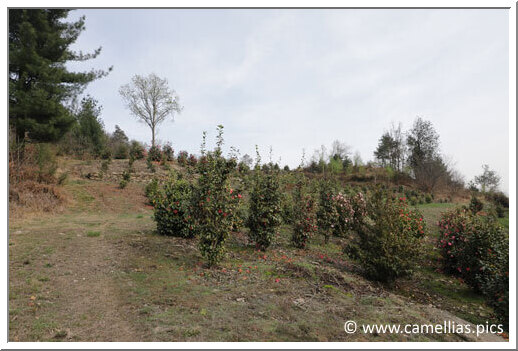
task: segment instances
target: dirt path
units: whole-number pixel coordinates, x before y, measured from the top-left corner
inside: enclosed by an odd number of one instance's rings
[[[77,340],[102,341],[132,341],[139,340],[139,331],[131,323],[131,311],[127,311],[120,297],[120,288],[116,283],[115,276],[120,270],[120,259],[125,257],[124,247],[116,247],[105,238],[80,237],[76,240],[72,240],[62,253],[63,260],[57,263],[55,267],[57,271],[64,274],[56,276],[55,285],[56,290],[63,292],[60,303],[64,308],[62,312],[67,328],[67,338]]]
[[[10,311],[18,311],[11,318],[11,327],[10,340],[45,340],[62,339],[70,341],[135,341],[143,339],[142,328],[131,324],[135,319],[130,305],[124,303],[121,292],[125,287],[120,285],[125,259],[129,253],[126,247],[110,237],[109,230],[89,231],[70,225],[64,228],[50,220],[43,223],[33,223],[21,230],[12,230],[10,238],[10,301]],[[117,216],[103,216],[100,226],[110,225],[116,227],[124,225]],[[88,237],[88,233],[99,233],[98,237]],[[36,244],[42,242],[41,246]]]

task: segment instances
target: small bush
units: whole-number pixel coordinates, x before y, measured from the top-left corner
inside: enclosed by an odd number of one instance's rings
[[[143,145],[139,142],[135,140],[134,139],[131,143],[129,153],[129,157],[134,159],[135,160],[139,160],[144,158],[145,156],[145,149]]]
[[[159,183],[158,179],[154,178],[146,185],[145,190],[145,194],[148,199],[152,205],[152,203],[154,198],[158,195],[159,189]]]
[[[149,157],[146,159],[146,163],[147,169],[153,173],[157,172],[156,171],[156,167],[154,163],[153,165],[153,161]]]
[[[184,166],[186,166],[188,161],[188,155],[189,155],[187,151],[180,151],[177,157],[177,161],[179,165]]]
[[[363,221],[367,210],[367,204],[364,196],[362,192],[358,192],[353,196],[349,196],[342,193],[339,193],[332,198],[334,202],[338,213],[338,220],[335,229],[335,236],[344,236],[351,230],[355,230],[359,224]]]
[[[167,144],[165,144],[162,149],[163,157],[166,161],[173,161],[174,157],[174,151],[171,145]]]
[[[425,198],[425,202],[428,204],[432,203],[433,197],[432,199],[432,195],[428,194],[426,194]]]
[[[198,161],[195,155],[191,154],[190,154],[188,159],[187,160],[187,164],[192,167],[195,167],[196,166]]]
[[[465,282],[475,290],[483,294],[489,304],[493,307],[498,319],[504,326],[508,327],[509,299],[509,284],[508,278],[509,262],[509,244],[506,233],[493,217],[478,215],[465,208],[458,208],[443,215],[439,223],[441,237],[437,243],[441,251],[444,270],[449,273],[457,275],[463,278]]]
[[[161,191],[149,189],[152,204],[154,208],[154,218],[157,224],[157,232],[161,235],[189,238],[194,236],[195,232],[195,225],[192,213],[190,200],[192,191],[192,186],[186,180],[180,179],[172,179],[166,183]],[[152,182],[152,187],[158,187],[158,182]]]
[[[281,216],[283,223],[288,224],[293,224],[294,212],[293,197],[290,191],[285,191],[281,193]]]
[[[58,167],[56,159],[55,154],[50,144],[40,143],[36,145],[36,161],[38,168],[37,175],[38,173],[38,182],[53,183],[55,179],[54,177]]]
[[[193,213],[196,224],[196,232],[200,239],[199,244],[200,251],[207,261],[209,267],[216,265],[223,257],[225,250],[225,242],[234,226],[236,219],[235,211],[238,205],[240,199],[236,195],[235,191],[230,187],[229,178],[233,170],[232,165],[234,163],[228,161],[222,156],[223,134],[223,126],[219,125],[216,146],[213,152],[205,152],[205,142],[206,134],[204,133],[202,149],[203,162],[199,162],[198,167],[199,175],[193,196]]]
[[[509,197],[502,192],[490,192],[485,194],[486,199],[491,202],[496,206],[500,206],[504,208],[509,208]]]
[[[151,146],[148,151],[148,155],[147,158],[148,160],[157,162],[161,161],[162,157],[162,153],[159,146],[155,145],[156,146]]]
[[[275,235],[276,228],[281,224],[281,198],[279,188],[279,181],[277,173],[271,172],[264,174],[262,171],[256,170],[254,176],[254,182],[252,190],[250,194],[249,211],[249,216],[247,221],[247,225],[249,229],[249,236],[251,240],[256,243],[257,248],[264,251],[271,243]]]
[[[483,204],[476,196],[472,196],[470,201],[469,208],[470,211],[475,214],[483,210]]]
[[[334,201],[333,200],[333,188],[332,184],[328,181],[322,181],[320,185],[319,200],[317,215],[317,223],[319,231],[324,237],[324,240],[326,244],[329,242],[329,238],[332,234],[337,223],[339,215]]]
[[[410,210],[404,198],[395,199],[383,191],[377,190],[370,199],[367,208],[367,215],[358,225],[356,229],[357,236],[353,242],[345,247],[345,252],[353,258],[359,259],[363,266],[365,275],[372,279],[385,282],[391,282],[398,278],[412,273],[413,269],[418,263],[416,259],[420,255],[422,248],[422,239],[424,235],[425,226],[422,216],[418,211]]]
[[[121,143],[117,144],[114,151],[113,156],[116,159],[127,159],[129,155],[129,148],[127,144],[125,143]]]
[[[125,170],[122,175],[122,178],[119,184],[119,187],[122,189],[124,189],[130,181],[131,177],[129,170]]]
[[[305,249],[311,236],[317,231],[316,210],[316,204],[314,199],[311,194],[307,193],[302,182],[300,180],[295,189],[294,204],[295,218],[293,228],[293,233],[291,239],[292,243],[296,248]]]

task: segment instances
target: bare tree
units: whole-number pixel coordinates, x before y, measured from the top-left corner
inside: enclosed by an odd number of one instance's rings
[[[121,86],[119,92],[131,113],[150,127],[152,134],[152,146],[155,146],[155,137],[158,125],[164,121],[170,116],[174,119],[174,113],[180,113],[183,108],[179,103],[179,98],[175,91],[169,88],[167,80],[163,79],[153,73],[145,77],[136,74],[129,84]]]

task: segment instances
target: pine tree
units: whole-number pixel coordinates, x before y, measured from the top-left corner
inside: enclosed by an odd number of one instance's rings
[[[108,72],[100,70],[92,70],[88,72],[70,72],[66,67],[66,63],[72,61],[85,61],[96,57],[101,52],[100,48],[89,54],[71,51],[69,47],[74,43],[84,29],[84,16],[74,22],[63,22],[70,10],[56,9],[9,9],[9,117],[10,125],[14,127],[18,136],[23,137],[27,132],[31,139],[39,141],[55,141],[60,139],[71,127],[74,123],[74,117],[65,105],[81,93],[89,82],[105,76]]]

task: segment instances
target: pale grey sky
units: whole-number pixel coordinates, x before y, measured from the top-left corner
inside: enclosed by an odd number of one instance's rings
[[[104,106],[102,117],[109,132],[118,124],[131,138],[150,143],[150,130],[130,115],[118,94],[119,87],[129,81],[133,75],[154,73],[167,79],[180,96],[185,111],[172,122],[163,123],[157,139],[171,142],[175,150],[199,151],[202,131],[207,130],[211,139],[218,124],[224,124],[226,145],[238,147],[243,154],[255,155],[254,145],[258,144],[265,160],[272,145],[275,159],[281,158],[281,165],[298,166],[304,148],[308,157],[322,144],[329,146],[334,139],[341,140],[360,153],[364,160],[371,160],[379,138],[392,122],[402,122],[404,129],[409,129],[417,115],[431,121],[440,135],[442,152],[468,180],[482,171],[481,165],[487,163],[502,176],[502,189],[508,192],[509,172],[509,63],[508,10],[131,10],[79,10],[72,12],[70,18],[86,15],[86,28],[74,47],[86,51],[102,46],[102,54],[93,61],[70,66],[79,69],[87,67],[105,68],[113,64],[114,70],[109,76],[91,84],[86,90]]]

